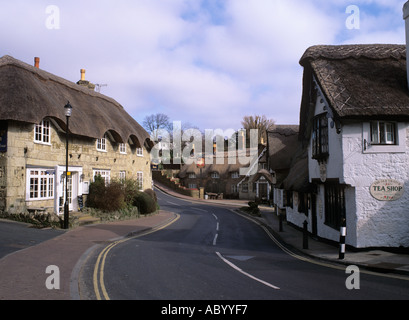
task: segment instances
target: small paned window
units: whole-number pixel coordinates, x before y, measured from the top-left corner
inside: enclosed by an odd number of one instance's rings
[[[100,139],[97,139],[97,145],[96,147],[98,151],[107,151],[106,141],[107,139],[105,134],[104,137]]]
[[[315,117],[313,121],[312,144],[312,158],[318,160],[327,158],[329,154],[328,135],[328,119],[326,113],[325,114],[321,114]]]
[[[119,146],[119,150],[121,154],[126,154],[126,144],[124,143],[120,143]]]
[[[395,123],[390,122],[374,121],[375,122],[371,122],[371,144],[374,145],[392,145],[396,144],[396,128]]]
[[[101,176],[104,180],[106,185],[108,185],[110,181],[110,174],[111,174],[109,170],[93,170],[94,181],[96,176]]]
[[[43,120],[40,124],[36,125],[35,124],[34,141],[40,143],[49,144],[51,143],[50,130],[50,121],[48,120]]]
[[[137,172],[137,183],[140,190],[143,190],[143,172]]]
[[[37,169],[29,169],[28,172],[28,177],[29,191],[28,200],[36,200],[53,199],[54,195],[54,175],[55,175],[53,170]]]

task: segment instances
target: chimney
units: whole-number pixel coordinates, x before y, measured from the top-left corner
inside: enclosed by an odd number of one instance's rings
[[[95,85],[86,80],[85,79],[85,74],[86,70],[84,69],[80,69],[81,76],[81,80],[78,81],[77,84],[88,88],[91,90],[93,90],[95,89]]]
[[[39,69],[40,59],[39,57],[35,57],[34,60],[34,65],[37,69],[38,67]]]
[[[405,20],[406,46],[406,54],[407,68],[407,72],[408,88],[409,90],[409,1],[408,1],[404,4],[403,9],[403,19]]]
[[[86,70],[85,69],[81,69],[80,71],[81,73],[81,81],[85,81],[85,74]]]

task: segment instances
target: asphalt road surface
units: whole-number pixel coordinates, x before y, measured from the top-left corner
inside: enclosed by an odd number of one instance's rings
[[[357,273],[346,273],[345,268],[328,265],[301,258],[281,249],[259,225],[225,207],[195,203],[178,199],[157,191],[161,209],[178,213],[177,221],[158,231],[126,239],[120,242],[103,244],[89,256],[80,277],[81,299],[140,300],[291,300],[298,299],[409,299],[409,281],[361,272]]]
[[[21,250],[40,243],[47,240],[51,239],[65,232],[65,230],[50,229],[40,229],[32,228],[29,224],[5,220],[0,220],[0,259],[16,251]]]

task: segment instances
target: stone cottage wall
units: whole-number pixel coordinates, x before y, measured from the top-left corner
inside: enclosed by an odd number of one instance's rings
[[[28,206],[53,208],[55,200],[33,201],[26,201],[26,171],[31,165],[53,169],[57,166],[65,166],[66,151],[65,138],[65,133],[59,133],[53,123],[51,127],[51,144],[34,143],[34,125],[24,123],[9,121],[8,128],[8,141],[7,152],[0,154],[0,208],[12,212],[22,211]],[[126,171],[126,178],[136,179],[138,171],[143,173],[143,189],[152,188],[152,180],[150,156],[149,152],[143,147],[143,156],[137,155],[136,150],[127,143],[126,155],[120,153],[118,144],[107,140],[107,152],[101,152],[96,149],[96,140],[84,137],[69,137],[69,167],[82,167],[83,181],[93,182],[93,169],[110,170],[112,179],[118,179],[120,171]]]

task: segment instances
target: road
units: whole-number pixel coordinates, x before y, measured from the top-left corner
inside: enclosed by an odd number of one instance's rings
[[[361,272],[359,276],[359,289],[349,290],[346,285],[346,281],[350,274],[346,274],[345,269],[317,263],[303,259],[283,251],[259,225],[225,207],[188,202],[157,191],[161,209],[174,212],[179,215],[177,221],[160,230],[114,243],[104,244],[89,257],[81,275],[80,288],[83,299],[140,300],[272,300],[319,299],[409,299],[409,281],[368,274]]]
[[[11,221],[5,220],[0,220],[0,259],[14,252],[36,245],[42,242],[53,238],[65,232],[65,230],[47,229],[38,229],[30,227],[30,224]]]

